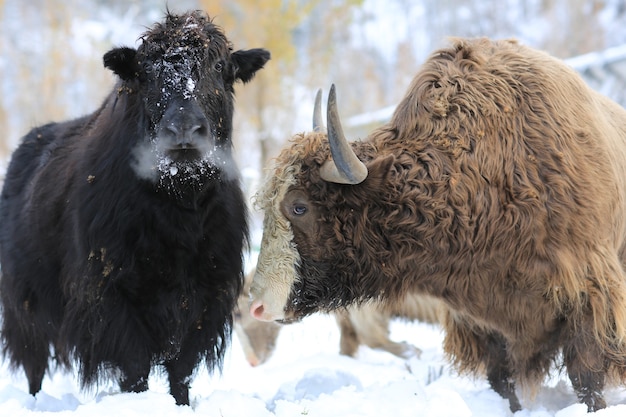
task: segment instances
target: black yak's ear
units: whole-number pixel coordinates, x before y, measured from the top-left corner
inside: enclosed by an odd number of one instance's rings
[[[245,82],[243,83],[250,81],[258,70],[262,68],[266,62],[270,59],[270,52],[264,49],[256,48],[257,49],[241,50],[232,53],[231,57],[237,69],[236,68],[235,78]]]
[[[136,49],[128,47],[118,47],[120,48],[115,48],[107,52],[103,57],[104,66],[112,71],[119,76],[122,80],[127,81],[137,78],[140,70],[139,65],[136,60]]]

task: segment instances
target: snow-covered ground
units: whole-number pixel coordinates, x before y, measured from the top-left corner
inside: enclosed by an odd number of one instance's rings
[[[236,336],[226,357],[223,372],[211,376],[205,369],[196,374],[190,394],[191,407],[177,406],[169,394],[165,377],[158,374],[151,375],[149,392],[137,394],[120,393],[115,384],[104,385],[85,391],[80,390],[72,373],[57,371],[44,380],[43,389],[34,399],[27,392],[27,383],[22,373],[11,374],[5,363],[0,363],[0,417],[76,416],[103,417],[149,416],[266,417],[318,417],[396,417],[409,416],[432,417],[486,417],[509,416],[508,403],[491,390],[485,380],[458,376],[445,363],[441,348],[442,334],[437,327],[418,323],[392,322],[391,333],[392,339],[410,341],[424,350],[420,358],[402,360],[388,353],[361,347],[357,359],[338,355],[339,333],[333,317],[318,315],[284,328],[280,334],[274,355],[264,364],[253,369],[246,361]],[[535,399],[522,399],[524,408],[515,417],[578,417],[586,414],[586,406],[578,404],[567,378],[561,374],[546,382]],[[608,407],[596,413],[598,417],[626,417],[626,388],[613,388],[606,391]]]

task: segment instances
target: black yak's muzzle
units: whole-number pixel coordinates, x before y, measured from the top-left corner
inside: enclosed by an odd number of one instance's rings
[[[182,184],[204,186],[209,179],[226,178],[236,178],[238,174],[230,153],[228,146],[218,140],[218,123],[208,118],[194,97],[171,101],[150,137],[136,145],[133,150],[132,168],[139,177],[173,190],[179,188]]]
[[[170,105],[163,116],[158,126],[157,135],[160,148],[167,157],[176,162],[191,161],[195,161],[201,159],[207,152],[214,148],[215,143],[210,128],[208,120],[197,103],[193,100],[185,100]]]

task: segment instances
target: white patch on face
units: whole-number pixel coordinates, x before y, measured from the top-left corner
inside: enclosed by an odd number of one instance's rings
[[[194,81],[191,77],[187,79],[186,86],[186,91],[188,94],[189,98],[193,97],[193,95],[195,88],[195,83]]]
[[[262,241],[254,278],[250,291],[253,304],[260,301],[263,306],[264,320],[279,320],[285,318],[285,309],[293,284],[298,279],[296,267],[300,261],[300,255],[293,240],[294,236],[290,222],[284,217],[280,210],[280,203],[284,198],[289,187],[295,183],[295,174],[300,168],[291,166],[289,172],[284,173],[284,178],[280,179],[273,177],[267,182],[264,189],[257,198],[261,203],[265,212]]]
[[[189,53],[185,47],[180,46],[178,47],[173,47],[164,54],[161,60],[154,63],[153,68],[154,72],[159,75],[164,85],[161,91],[160,102],[156,103],[157,107],[163,107],[168,101],[173,93],[182,94],[184,99],[189,100],[197,98],[195,93],[197,80],[194,79],[194,68],[200,66],[200,63],[196,57]],[[197,76],[202,76],[202,73]]]
[[[225,180],[232,180],[238,178],[239,174],[235,163],[231,156],[219,148],[207,145],[200,150],[201,156],[198,160],[177,162],[171,159],[159,145],[159,138],[136,145],[131,160],[131,167],[139,178],[161,185],[170,184],[173,177],[181,177],[186,181],[200,183],[209,179],[219,178]]]

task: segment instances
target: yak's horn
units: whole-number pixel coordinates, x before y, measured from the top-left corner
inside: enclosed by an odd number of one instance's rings
[[[322,117],[321,105],[322,91],[321,89],[318,89],[315,99],[315,102],[313,116],[313,132],[324,132],[326,129],[323,122]]]
[[[367,168],[364,163],[360,161],[352,149],[343,132],[337,109],[335,88],[334,83],[330,89],[327,108],[328,138],[331,152],[333,160],[326,161],[320,168],[320,175],[322,179],[329,182],[345,184],[358,184],[365,180],[368,174]]]

